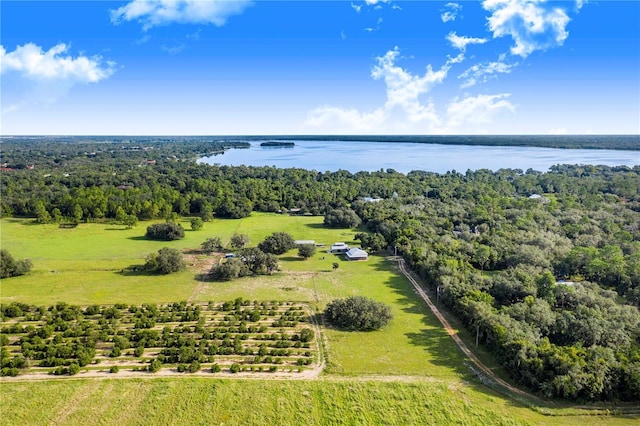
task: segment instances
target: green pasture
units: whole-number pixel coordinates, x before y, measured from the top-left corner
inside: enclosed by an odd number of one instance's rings
[[[631,424],[633,419],[588,416],[583,413],[561,418],[543,415],[490,394],[475,386],[462,383],[453,384],[436,381],[406,382],[317,380],[313,381],[237,380],[183,378],[179,379],[158,379],[70,380],[37,382],[1,383],[0,388],[3,396],[2,413],[3,424],[47,425],[52,424],[82,425],[87,424],[116,425],[186,425],[209,424],[242,425],[446,425],[452,424],[483,425]]]
[[[355,231],[323,228],[321,217],[299,217],[254,213],[248,219],[208,221],[200,231],[190,231],[188,221],[184,221],[185,239],[171,242],[149,241],[143,238],[148,223],[140,223],[132,229],[110,224],[81,224],[73,229],[62,229],[54,225],[34,225],[31,220],[1,219],[0,242],[16,258],[31,258],[35,267],[29,275],[2,280],[0,284],[0,303],[15,301],[48,306],[60,301],[78,305],[123,303],[133,304],[190,301],[224,301],[241,297],[252,300],[283,300],[308,302],[320,312],[334,298],[361,294],[390,305],[395,319],[382,330],[366,333],[324,329],[327,367],[319,380],[301,381],[199,379],[133,379],[101,380],[80,378],[37,382],[1,382],[1,417],[6,424],[89,424],[161,424],[527,424],[576,424],[591,420],[584,412],[544,407],[535,411],[481,386],[455,345],[404,277],[399,274],[393,259],[374,255],[366,262],[349,262],[320,250],[309,260],[298,259],[295,249],[281,256],[281,271],[272,275],[246,278],[228,282],[201,282],[194,267],[176,274],[157,276],[122,272],[130,266],[143,264],[146,255],[166,246],[195,251],[207,237],[219,236],[226,243],[234,232],[248,234],[252,247],[272,232],[285,231],[297,239],[310,239],[328,245],[339,240],[352,244]],[[598,417],[597,422],[624,423],[626,418]],[[543,416],[540,412],[557,413],[563,417]],[[339,268],[333,271],[332,262],[338,262]],[[201,260],[208,256],[195,254]]]

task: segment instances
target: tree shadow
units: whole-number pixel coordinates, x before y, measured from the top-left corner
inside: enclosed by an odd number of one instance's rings
[[[314,229],[332,229],[327,227],[323,224],[313,223],[307,223],[309,224],[305,224],[305,226]]]
[[[295,256],[285,256],[287,257],[282,257],[281,260],[286,261],[291,261],[289,262],[298,261],[304,261],[305,259],[301,257]]]
[[[115,272],[116,274],[127,277],[142,276],[153,276],[158,274],[151,273],[145,270],[143,265],[132,265],[128,267]]]
[[[133,237],[128,237],[127,239],[135,241],[152,241],[150,240],[144,236],[131,236]],[[154,239],[153,241],[155,241]]]
[[[204,282],[224,282],[222,281],[216,281],[212,275],[208,273],[201,273],[195,275],[194,278],[195,281]]]

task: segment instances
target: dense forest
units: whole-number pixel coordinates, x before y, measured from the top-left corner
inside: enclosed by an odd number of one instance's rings
[[[437,173],[415,171],[405,175],[392,170],[373,172],[322,172],[268,167],[233,167],[198,164],[193,160],[203,153],[221,153],[234,145],[230,141],[149,140],[141,141],[75,140],[71,143],[42,140],[2,142],[1,209],[3,216],[33,217],[36,222],[86,222],[141,220],[197,216],[204,220],[245,217],[254,211],[325,215],[332,224],[336,218],[361,219],[362,245],[375,244],[377,248],[395,248],[438,295],[438,300],[458,316],[519,383],[544,396],[584,401],[611,400],[638,401],[640,392],[640,168],[557,165],[547,172],[511,169]]]

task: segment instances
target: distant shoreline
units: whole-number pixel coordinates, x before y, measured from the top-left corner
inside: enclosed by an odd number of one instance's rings
[[[289,145],[296,141],[302,142],[309,141],[336,142],[380,142],[391,143],[395,142],[450,145],[535,147],[565,149],[603,149],[640,151],[640,135],[389,135],[287,135],[215,136],[174,136],[170,135],[146,136],[128,136],[124,135],[102,136],[31,136],[21,135],[19,136],[0,136],[0,140],[26,142],[47,139],[53,142],[64,142],[71,143],[78,142],[117,142],[128,143],[198,141],[203,142],[265,142],[285,145]]]

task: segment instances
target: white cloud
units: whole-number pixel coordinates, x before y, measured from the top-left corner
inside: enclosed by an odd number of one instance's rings
[[[387,113],[382,107],[368,113],[363,113],[355,109],[349,109],[337,107],[329,105],[325,105],[314,109],[308,115],[306,125],[314,127],[330,127],[334,132],[339,133],[361,132],[372,131],[387,120]]]
[[[372,32],[380,30],[380,26],[383,21],[383,19],[382,18],[378,18],[377,22],[377,26],[375,28],[371,27],[364,28],[364,31],[368,32]]]
[[[46,51],[31,42],[21,46],[17,46],[14,51],[8,52],[0,44],[0,71],[3,75],[3,87],[7,87],[3,94],[3,104],[8,106],[3,107],[2,113],[7,114],[35,104],[51,104],[67,94],[72,87],[81,84],[97,83],[111,76],[115,71],[115,63],[108,61],[104,63],[100,56],[89,57],[81,55],[74,57],[67,54],[69,47],[65,44],[58,44]]]
[[[170,55],[176,55],[180,53],[186,48],[186,44],[182,43],[179,44],[174,46],[169,46],[163,45],[161,46],[161,50],[169,54]]]
[[[63,43],[56,45],[47,51],[32,43],[28,43],[18,47],[12,52],[7,53],[4,47],[0,45],[0,73],[15,71],[29,79],[42,81],[65,80],[74,83],[94,83],[109,77],[115,70],[115,63],[111,62],[102,63],[102,58],[98,56],[89,57],[85,56],[78,56],[74,58],[65,54],[70,47]]]
[[[365,3],[368,5],[375,5],[379,3],[387,3],[391,0],[365,0]]]
[[[505,62],[505,58],[502,54],[498,61],[481,63],[472,66],[462,73],[458,78],[467,80],[462,84],[461,88],[467,88],[479,83],[483,83],[493,78],[497,77],[498,74],[508,74],[518,63],[509,64]]]
[[[355,13],[360,13],[362,8],[362,5],[357,5],[352,2],[351,5],[351,7],[357,12]]]
[[[462,36],[458,36],[455,32],[450,32],[445,38],[450,42],[452,46],[462,51],[466,50],[467,45],[472,44],[485,44],[488,40],[484,38],[478,38]]]
[[[505,99],[511,95],[506,94],[488,95],[468,96],[460,100],[455,99],[447,106],[447,132],[460,128],[465,124],[467,129],[469,125],[476,126],[491,123],[495,115],[504,111],[509,111],[515,114],[515,106]]]
[[[441,14],[441,18],[444,23],[452,21],[454,21],[457,17],[458,12],[462,9],[462,6],[456,3],[446,3],[445,7],[450,9],[446,11],[445,11]]]
[[[420,98],[430,92],[433,87],[443,82],[451,66],[449,61],[435,72],[429,64],[422,76],[414,75],[395,64],[401,52],[396,48],[377,58],[377,63],[371,71],[372,78],[384,81],[386,88],[386,101],[383,106],[368,112],[361,112],[356,109],[350,109],[327,105],[316,108],[310,112],[306,124],[315,127],[326,126],[334,130],[338,128],[350,131],[410,131],[415,128],[428,129],[439,126],[440,122],[432,102],[423,103]]]
[[[112,23],[117,24],[123,21],[129,21],[136,20],[142,23],[144,31],[156,26],[168,25],[172,23],[187,24],[212,24],[223,27],[230,16],[241,14],[245,9],[254,3],[248,0],[133,0],[131,2],[115,10],[110,10]]]
[[[568,34],[566,27],[570,19],[564,10],[558,7],[546,5],[544,0],[483,0],[482,7],[493,14],[487,18],[489,28],[495,38],[506,36],[510,36],[516,44],[511,47],[511,54],[525,57],[537,50],[544,50],[562,45]]]
[[[550,135],[565,135],[569,133],[567,128],[553,128],[548,131],[549,136]]]

